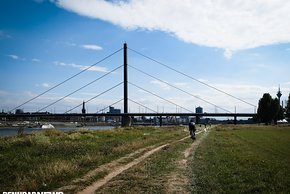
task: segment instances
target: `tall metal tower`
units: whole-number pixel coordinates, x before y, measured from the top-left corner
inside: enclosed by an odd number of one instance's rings
[[[86,114],[85,103],[83,100],[82,114]]]
[[[277,93],[277,96],[279,100],[279,105],[282,105],[280,103],[280,99],[282,95],[281,91],[280,90],[280,86],[279,84],[279,89]]]

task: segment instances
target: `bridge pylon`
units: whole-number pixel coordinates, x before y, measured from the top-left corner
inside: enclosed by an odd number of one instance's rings
[[[124,43],[123,52],[124,68],[124,86],[124,112],[125,114],[128,113],[128,71],[127,66],[128,68],[127,55],[127,43]],[[129,116],[125,115],[123,115],[122,118],[122,127],[126,127],[131,125],[131,118]]]

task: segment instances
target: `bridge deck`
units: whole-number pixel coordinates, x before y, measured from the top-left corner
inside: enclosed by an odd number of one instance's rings
[[[121,113],[117,114],[107,113],[92,113],[82,114],[78,113],[62,114],[35,114],[27,113],[25,114],[0,114],[0,118],[17,118],[22,117],[20,118],[43,117],[81,117],[102,116],[151,116],[155,117],[166,116],[188,116],[207,117],[253,117],[257,115],[256,113]]]

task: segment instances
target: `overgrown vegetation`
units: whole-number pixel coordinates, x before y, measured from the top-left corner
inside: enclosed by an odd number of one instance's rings
[[[290,142],[290,127],[260,126],[221,126],[211,132],[207,138],[202,142],[196,152],[194,159],[191,160],[190,174],[196,176],[191,176],[191,190],[198,193],[285,193],[290,193]]]
[[[142,128],[134,128],[96,131],[84,130],[72,131],[67,133],[56,130],[48,130],[27,135],[0,138],[0,191],[46,191],[54,189],[67,184],[74,179],[82,176],[90,170],[110,161],[114,160],[132,152],[137,149],[155,144],[165,143],[174,139],[183,137],[188,134],[181,127],[157,128],[144,127]]]

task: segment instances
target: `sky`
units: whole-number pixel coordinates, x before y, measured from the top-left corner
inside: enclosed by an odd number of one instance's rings
[[[53,87],[122,48],[124,43],[128,45],[129,112],[194,112],[196,107],[201,106],[205,112],[231,112],[252,113],[256,111],[259,99],[266,93],[270,93],[275,98],[279,85],[282,93],[282,100],[284,104],[290,92],[290,2],[286,0],[234,0],[230,1],[166,0],[60,0],[0,0],[0,110],[7,112],[51,88],[47,93],[20,107],[26,112],[45,111],[56,113],[63,113],[86,101],[90,100],[86,105],[87,112],[93,113],[112,105],[123,110],[123,90],[122,86],[123,76],[123,49],[117,53],[54,89]],[[212,86],[235,97],[235,98],[213,89]],[[159,64],[137,53],[137,52],[156,60]],[[71,112],[81,112],[80,106]],[[62,98],[79,89],[80,90],[70,96]],[[47,105],[64,98],[51,106]]]

